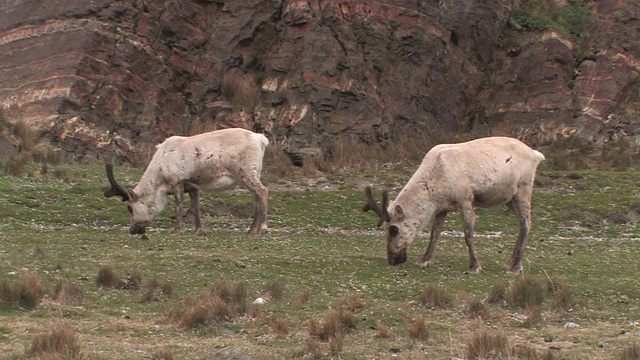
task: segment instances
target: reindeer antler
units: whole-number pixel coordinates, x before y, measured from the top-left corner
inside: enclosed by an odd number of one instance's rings
[[[122,196],[122,201],[126,201],[130,200],[129,193],[117,183],[113,174],[113,163],[108,163],[104,166],[106,166],[106,171],[107,175],[111,188],[105,191],[104,194],[105,197]]]
[[[365,190],[367,201],[362,207],[362,211],[365,212],[370,210],[374,212],[378,215],[379,219],[377,226],[381,226],[384,221],[391,221],[390,216],[387,209],[388,205],[388,193],[386,189],[382,191],[382,203],[380,207],[378,205],[373,197],[371,188],[368,185]]]

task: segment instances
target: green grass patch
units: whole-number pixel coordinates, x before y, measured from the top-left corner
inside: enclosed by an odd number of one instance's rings
[[[503,267],[513,249],[518,228],[516,218],[503,208],[477,210],[476,247],[484,271],[477,275],[463,275],[469,260],[458,213],[449,215],[433,266],[424,270],[411,265],[426,249],[428,234],[422,233],[409,249],[409,262],[396,268],[387,265],[385,243],[372,214],[361,212],[364,184],[390,188],[392,199],[411,174],[403,171],[374,174],[335,174],[325,177],[267,177],[270,189],[269,232],[265,237],[246,236],[253,212],[253,198],[243,189],[202,196],[203,220],[208,230],[207,237],[195,237],[188,216],[183,236],[171,236],[173,200],[148,230],[149,240],[127,234],[128,214],[122,201],[104,198],[102,192],[108,187],[102,166],[51,166],[46,176],[0,177],[0,280],[12,285],[26,274],[36,274],[47,295],[34,309],[0,305],[0,353],[10,358],[23,358],[39,334],[46,334],[53,324],[64,323],[77,337],[77,344],[86,358],[115,359],[142,359],[169,352],[174,358],[205,358],[217,348],[231,345],[257,359],[307,358],[378,359],[405,358],[465,358],[484,327],[509,341],[509,349],[522,348],[541,357],[554,346],[564,359],[607,359],[631,350],[640,328],[640,293],[636,276],[640,268],[640,242],[637,234],[639,173],[629,172],[568,172],[544,171],[539,174],[533,198],[533,225],[523,262],[524,272],[543,286],[541,304],[533,310],[510,305],[508,301],[487,301],[495,284],[504,284],[507,300],[511,289],[521,278],[507,275]],[[233,317],[212,317],[201,326],[184,327],[171,320],[172,311],[185,309],[185,299],[202,296],[221,280],[243,284],[246,295],[246,309]],[[100,270],[108,268],[125,283],[133,273],[141,286],[109,288],[95,284]],[[448,306],[424,306],[425,289],[430,285],[451,297]],[[119,169],[124,184],[134,185],[141,171]],[[325,337],[318,335],[328,320],[341,322],[342,328]],[[61,301],[60,286],[65,283],[77,298]],[[275,290],[263,305],[252,302]],[[566,301],[558,303],[558,290],[564,291]],[[568,322],[579,324],[578,328],[564,327]],[[311,332],[310,323],[319,326]]]

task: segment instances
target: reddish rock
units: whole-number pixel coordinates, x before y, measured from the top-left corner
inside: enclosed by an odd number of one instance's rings
[[[295,151],[323,147],[338,136],[354,136],[366,141],[393,141],[422,131],[441,141],[454,141],[462,137],[502,134],[516,136],[538,147],[572,134],[600,143],[624,135],[640,144],[632,103],[637,102],[640,76],[640,4],[635,0],[606,0],[589,3],[594,14],[579,44],[556,31],[528,32],[512,20],[513,1],[473,2],[462,0],[427,2],[404,0],[369,1],[349,0],[206,1],[74,0],[47,2],[40,0],[17,0],[0,4],[0,102],[9,121],[25,120],[79,162],[94,162],[110,156],[117,161],[140,162],[150,147],[168,136],[232,126],[260,129]],[[224,91],[237,72],[258,97],[251,109]],[[499,46],[508,36],[510,43]]]

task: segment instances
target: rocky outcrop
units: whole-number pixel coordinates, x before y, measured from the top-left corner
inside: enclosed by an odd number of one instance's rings
[[[520,1],[471,2],[464,0],[431,1],[261,0],[233,1],[213,0],[165,1],[119,0],[70,0],[50,2],[39,0],[17,0],[0,4],[0,103],[8,120],[28,122],[41,133],[42,138],[79,162],[94,162],[110,156],[120,162],[143,162],[154,144],[169,136],[238,125],[264,132],[293,151],[324,152],[337,138],[349,136],[365,141],[393,141],[422,132],[442,141],[473,136],[514,135],[537,147],[571,135],[599,143],[624,136],[637,143],[638,85],[640,70],[640,3],[630,0],[607,0],[590,3],[592,16],[580,42],[558,31],[529,31],[512,16]]]

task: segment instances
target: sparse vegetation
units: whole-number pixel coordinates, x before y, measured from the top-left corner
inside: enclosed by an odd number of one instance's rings
[[[122,280],[115,272],[110,266],[104,266],[99,269],[96,279],[96,285],[101,288],[109,290],[112,289],[119,289],[123,288],[124,284]]]
[[[554,29],[568,36],[572,41],[577,42],[581,40],[584,36],[584,30],[591,16],[591,13],[586,2],[582,0],[570,0],[565,6],[560,2],[552,0],[524,0],[521,4],[518,10],[514,11],[514,17],[521,25],[530,30],[535,31],[541,31],[549,29]]]
[[[453,297],[448,291],[445,287],[433,284],[429,284],[423,288],[420,297],[419,301],[421,305],[428,308],[443,309],[450,309],[453,305]]]
[[[418,317],[411,319],[408,332],[409,338],[419,341],[427,340],[429,336],[425,321],[423,316],[419,315]]]
[[[230,321],[237,317],[245,314],[248,308],[246,297],[246,288],[244,282],[240,281],[236,282],[231,282],[223,278],[217,280],[208,290],[197,296],[187,295],[181,299],[181,304],[169,310],[168,316],[170,321],[185,329],[195,329],[207,326]]]
[[[45,177],[37,164],[25,163],[25,177],[1,177],[0,237],[0,351],[9,358],[23,358],[44,324],[64,322],[73,326],[83,358],[118,359],[124,358],[205,358],[217,344],[234,344],[255,359],[304,358],[422,358],[426,352],[436,358],[466,358],[474,336],[485,328],[507,338],[507,358],[550,359],[561,354],[564,359],[608,359],[614,356],[633,358],[633,337],[638,330],[639,299],[633,269],[640,255],[640,244],[635,240],[639,209],[636,186],[640,178],[635,172],[557,171],[541,170],[534,192],[533,225],[524,263],[524,275],[514,277],[504,274],[503,265],[517,233],[517,221],[502,209],[479,209],[476,227],[477,250],[482,257],[484,271],[477,275],[464,275],[458,270],[468,259],[458,216],[450,216],[441,239],[438,262],[427,270],[408,265],[387,266],[384,240],[370,215],[361,213],[364,183],[388,188],[392,197],[417,166],[409,160],[404,164],[391,163],[369,172],[346,173],[342,170],[305,177],[301,168],[294,168],[291,176],[275,176],[272,162],[264,172],[270,191],[269,234],[258,238],[245,236],[246,218],[251,216],[252,195],[241,188],[230,193],[206,194],[202,200],[203,219],[210,229],[206,237],[168,234],[173,225],[171,203],[148,231],[148,241],[127,234],[128,212],[106,203],[101,195],[105,183],[103,166],[49,165]],[[14,284],[27,272],[38,275],[42,298],[32,310],[18,305]],[[515,290],[530,275],[542,287],[540,305],[517,306]],[[409,249],[410,261],[420,256],[429,237],[423,233]],[[258,304],[252,301],[271,291],[282,298]],[[435,284],[452,299],[449,305],[434,306],[444,297]],[[139,179],[139,170],[133,169],[129,179]],[[501,350],[500,342],[484,341]],[[563,326],[574,321],[579,327]]]
[[[53,299],[59,303],[65,305],[81,305],[84,300],[84,294],[82,288],[76,283],[67,279],[62,280],[57,281],[53,296]]]
[[[78,360],[82,359],[80,348],[80,344],[74,330],[64,324],[58,324],[50,327],[48,331],[42,334],[36,335],[27,353],[28,357],[32,358],[55,359]]]
[[[499,332],[483,330],[481,330],[473,334],[470,341],[467,346],[467,359],[498,359],[509,358],[509,342],[507,336]]]
[[[507,293],[507,301],[511,306],[523,309],[535,308],[541,306],[544,300],[544,290],[539,280],[534,276],[526,274],[522,277],[518,277],[511,285]]]

